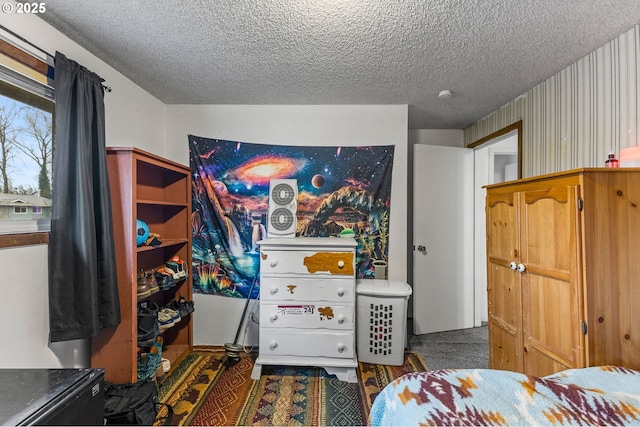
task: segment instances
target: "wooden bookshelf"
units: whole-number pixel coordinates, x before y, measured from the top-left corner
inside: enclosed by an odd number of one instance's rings
[[[137,319],[138,305],[146,301],[155,303],[162,307],[169,301],[184,296],[188,301],[192,301],[192,276],[189,270],[186,280],[179,281],[175,287],[155,293],[140,301],[137,296],[137,271],[161,267],[174,256],[179,256],[191,268],[191,172],[188,167],[136,148],[124,147],[109,147],[107,151],[113,214],[119,294],[121,313],[121,323],[116,327],[104,329],[92,341],[92,368],[105,368],[105,380],[116,383],[135,382],[137,378],[137,361],[139,352],[147,350],[137,346]],[[164,341],[162,355],[173,363],[187,352],[192,350],[193,323],[191,314],[162,333]],[[161,246],[136,246],[136,222],[137,218],[147,223],[151,232],[160,235]]]

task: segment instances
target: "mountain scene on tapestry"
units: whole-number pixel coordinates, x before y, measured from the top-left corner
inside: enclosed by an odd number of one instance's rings
[[[297,184],[296,237],[337,237],[344,234],[353,235],[358,244],[356,260],[358,278],[374,277],[373,260],[388,260],[390,204],[394,146],[290,146],[261,144],[205,138],[189,135],[190,164],[193,181],[192,202],[193,290],[198,293],[244,298],[256,298],[260,287],[255,285],[251,296],[247,295],[254,280],[258,285],[259,249],[257,242],[268,237],[267,217],[269,208],[269,187],[272,179],[295,179]]]

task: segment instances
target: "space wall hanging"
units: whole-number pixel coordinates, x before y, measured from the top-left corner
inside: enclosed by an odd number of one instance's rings
[[[197,293],[246,298],[252,283],[256,279],[259,262],[257,241],[268,237],[267,217],[269,208],[269,186],[272,179],[295,179],[297,184],[296,228],[295,237],[324,237],[352,235],[358,243],[356,261],[358,278],[374,277],[373,260],[387,260],[388,254],[391,186],[394,146],[360,146],[356,147],[334,146],[289,146],[260,144],[203,138],[189,135],[190,163],[193,181],[192,204],[192,258],[193,290]],[[258,295],[258,286],[254,286],[253,299]]]

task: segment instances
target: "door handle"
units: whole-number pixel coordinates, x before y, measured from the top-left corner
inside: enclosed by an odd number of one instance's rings
[[[426,247],[423,245],[418,245],[417,250],[421,252],[426,252]]]

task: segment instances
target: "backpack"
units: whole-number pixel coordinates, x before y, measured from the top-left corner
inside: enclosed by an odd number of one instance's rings
[[[168,413],[165,424],[169,423],[173,414],[173,409],[170,405],[158,402],[158,388],[156,384],[153,380],[146,380],[133,383],[115,384],[107,382],[105,385],[105,417],[106,425],[145,425],[149,426],[153,425],[156,419],[159,405],[165,405],[168,409]]]

